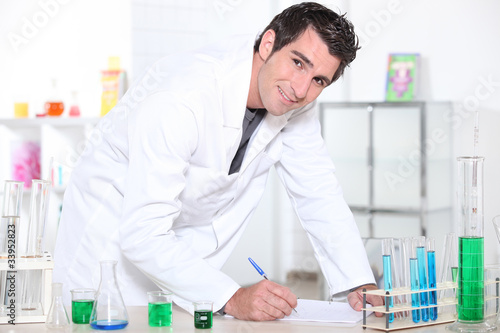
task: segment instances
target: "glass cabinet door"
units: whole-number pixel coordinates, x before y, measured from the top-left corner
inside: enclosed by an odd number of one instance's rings
[[[447,102],[417,102],[393,103],[348,102],[344,103],[320,103],[320,110],[323,135],[330,155],[336,167],[336,174],[343,189],[346,201],[355,215],[360,230],[364,236],[373,237],[392,232],[399,234],[403,229],[412,234],[426,235],[430,221],[436,218],[442,220],[439,224],[449,226],[451,219],[450,173],[451,147],[450,123],[446,121],[445,115],[452,112],[451,104]]]
[[[420,206],[420,193],[421,153],[420,148],[421,126],[420,122],[421,108],[417,106],[407,106],[403,107],[393,106],[376,106],[373,112],[373,152],[374,176],[373,183],[374,195],[373,203],[376,208],[397,209],[409,209],[418,210]]]
[[[322,134],[327,146],[328,150],[336,168],[336,175],[343,189],[346,201],[351,207],[356,206],[365,206],[369,205],[369,171],[368,167],[369,159],[369,122],[368,113],[366,107],[361,106],[357,107],[343,107],[341,105],[332,107],[327,106],[321,111],[322,130]]]

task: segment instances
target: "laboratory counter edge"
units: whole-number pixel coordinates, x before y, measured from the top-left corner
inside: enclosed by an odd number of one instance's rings
[[[272,321],[258,322],[239,320],[233,318],[229,316],[214,315],[213,322],[213,327],[210,329],[198,329],[194,328],[194,320],[193,316],[181,308],[174,305],[173,310],[172,325],[169,327],[149,327],[148,322],[148,310],[147,306],[141,306],[127,307],[129,322],[128,326],[124,329],[107,332],[135,332],[162,333],[187,332],[205,333],[215,332],[226,333],[279,332],[313,332],[326,332],[330,333],[341,332],[363,332],[367,333],[372,332],[385,332],[382,330],[367,328],[363,330],[362,321],[351,327],[342,326],[341,324],[329,323],[302,322],[290,321]],[[47,328],[44,323],[23,323],[15,325],[5,324],[0,325],[0,332],[12,333],[29,332],[100,332],[91,328],[90,325],[81,325],[73,324],[66,330]],[[408,332],[420,333],[424,332],[429,333],[445,332],[449,323],[435,325],[412,328]],[[71,311],[68,309],[68,315],[71,321]],[[383,321],[384,318],[377,318]],[[401,330],[396,330],[396,332],[401,332]]]

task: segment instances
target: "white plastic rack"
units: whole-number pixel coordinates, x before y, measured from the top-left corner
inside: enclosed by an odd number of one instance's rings
[[[457,302],[456,298],[452,297],[439,299],[437,305],[424,306],[418,307],[412,307],[411,304],[398,304],[396,300],[398,296],[410,295],[416,293],[420,293],[424,291],[413,291],[408,287],[394,289],[391,293],[382,289],[363,291],[363,323],[362,325],[364,329],[368,328],[387,331],[399,330],[439,324],[452,322],[456,321],[456,308],[451,306],[456,306]],[[413,323],[411,316],[411,311],[421,309],[436,307],[451,307],[445,311],[439,311],[437,320],[430,320],[425,322],[421,320],[419,323]],[[389,302],[384,306],[366,307],[366,296],[368,294],[381,296],[386,298],[393,297],[393,307],[388,306]],[[433,289],[428,289],[426,292],[443,290],[448,289],[456,289],[458,284],[451,282],[438,283],[437,288]],[[367,311],[380,312],[386,314],[384,317],[367,316]],[[390,324],[388,314],[394,313],[395,319]]]
[[[11,268],[6,260],[0,260],[0,272],[15,273],[19,277],[19,272],[27,270],[42,270],[41,291],[41,302],[39,309],[36,311],[22,311],[17,303],[15,306],[15,311],[13,315],[6,309],[2,309],[0,316],[0,324],[5,324],[36,323],[45,323],[51,303],[52,291],[52,275],[54,264],[54,262],[50,254],[46,252],[42,258],[15,258],[15,267]],[[16,280],[14,289],[17,299],[21,292],[19,282]]]
[[[438,300],[437,305],[433,305],[417,307],[412,307],[411,304],[397,302],[398,297],[405,296],[409,297],[411,294],[425,292],[423,291],[413,291],[408,287],[394,289],[391,293],[382,289],[363,291],[363,329],[369,328],[386,331],[400,330],[453,322],[457,321],[457,314],[456,310],[457,300],[455,297],[444,297]],[[491,300],[496,300],[494,303],[494,310],[489,312],[484,321],[490,321],[495,322],[499,320],[500,300],[500,282],[498,278],[495,280],[489,280],[484,282],[485,288],[491,285],[496,285],[494,294],[485,295],[485,304],[491,304]],[[421,320],[419,323],[412,322],[411,311],[421,309],[439,307],[438,319],[425,322]],[[386,297],[386,306],[367,307],[366,298],[368,294]],[[426,292],[435,291],[439,293],[444,290],[453,289],[457,288],[457,282],[446,282],[437,284],[437,288],[424,291]],[[380,312],[386,314],[384,317],[367,316],[367,311]],[[395,319],[391,324],[387,314],[394,313]],[[393,297],[393,307],[388,306],[389,302],[387,301],[389,297]]]

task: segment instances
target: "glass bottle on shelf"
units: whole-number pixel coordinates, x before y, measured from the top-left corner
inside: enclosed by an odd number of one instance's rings
[[[57,88],[57,83],[56,79],[52,79],[52,90],[51,95],[47,101],[44,106],[46,115],[51,116],[59,116],[63,113],[64,109],[64,104],[62,100],[59,95]]]
[[[126,308],[120,291],[118,285],[116,277],[116,267],[117,261],[100,261],[101,271],[101,279],[96,296],[94,305],[90,319],[90,324],[92,328],[102,330],[113,330],[125,328],[128,324],[128,317]]]
[[[72,91],[72,100],[69,112],[69,116],[72,117],[78,117],[81,115],[80,110],[78,103],[78,100],[77,95],[78,95],[77,91]]]

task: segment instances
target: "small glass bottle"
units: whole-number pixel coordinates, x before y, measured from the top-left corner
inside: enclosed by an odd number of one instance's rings
[[[100,330],[113,330],[125,328],[128,324],[128,317],[125,305],[117,283],[116,274],[116,267],[117,261],[101,261],[101,278],[90,320],[90,324],[92,328]]]
[[[64,104],[58,93],[57,88],[57,83],[56,79],[52,79],[52,92],[50,97],[47,101],[44,106],[45,110],[45,114],[49,116],[59,116],[63,113],[64,109]]]
[[[78,94],[77,91],[72,91],[72,102],[70,107],[69,116],[72,117],[79,117],[81,113],[80,114],[80,109],[78,104],[77,95]]]
[[[63,329],[69,327],[70,323],[69,318],[63,303],[62,294],[62,283],[52,283],[52,301],[49,312],[47,316],[46,323],[46,327],[52,329]]]

